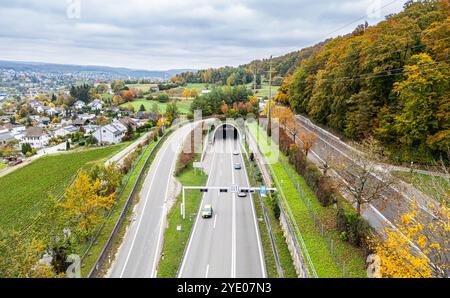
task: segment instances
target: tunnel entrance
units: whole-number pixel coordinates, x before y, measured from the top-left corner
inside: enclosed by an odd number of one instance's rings
[[[217,139],[224,139],[222,140],[228,139],[232,139],[237,140],[239,136],[239,133],[237,128],[233,126],[228,124],[225,124],[221,126],[216,130],[214,137],[215,141]]]

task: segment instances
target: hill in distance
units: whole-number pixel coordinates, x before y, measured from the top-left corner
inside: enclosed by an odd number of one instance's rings
[[[0,69],[11,69],[17,71],[26,71],[56,74],[79,73],[91,73],[91,75],[99,74],[100,75],[108,75],[115,78],[146,78],[166,80],[173,76],[186,71],[196,71],[189,69],[154,70],[140,70],[124,68],[101,66],[93,66],[89,65],[85,66],[81,65],[55,64],[49,63],[14,61],[0,61]]]

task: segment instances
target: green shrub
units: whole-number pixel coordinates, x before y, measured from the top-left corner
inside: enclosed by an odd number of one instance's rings
[[[323,175],[318,178],[317,182],[317,186],[316,195],[320,204],[325,207],[329,206],[332,204],[336,201],[334,193],[333,183],[331,178]]]

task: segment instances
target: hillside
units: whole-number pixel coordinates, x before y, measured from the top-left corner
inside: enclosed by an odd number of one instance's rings
[[[33,62],[9,61],[0,61],[0,69],[11,69],[17,71],[23,71],[47,73],[58,74],[73,73],[79,73],[77,74],[86,73],[108,75],[114,78],[121,78],[126,79],[130,77],[133,78],[146,78],[166,80],[171,77],[180,73],[193,70],[185,69],[176,69],[164,71],[134,70],[136,69],[121,68],[101,66],[89,66],[73,65],[57,64]]]
[[[388,149],[385,154],[400,162],[418,161],[428,163],[441,157],[448,159],[450,144],[450,88],[448,83],[450,78],[449,50],[450,46],[450,7],[448,1],[407,2],[404,11],[394,15],[388,16],[386,20],[373,27],[361,26],[350,35],[333,39],[303,62],[296,71],[292,80],[285,90],[289,104],[296,112],[305,114],[315,121],[342,133],[347,137],[358,140],[373,136]]]

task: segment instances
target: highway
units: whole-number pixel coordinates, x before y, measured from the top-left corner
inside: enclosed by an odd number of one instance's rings
[[[234,193],[220,193],[216,190],[204,193],[200,208],[211,203],[214,211],[212,219],[203,219],[200,215],[200,209],[197,218],[177,277],[185,278],[266,278],[266,272],[255,211],[251,197],[240,198]],[[207,186],[226,186],[237,185],[248,188],[249,184],[239,140],[233,138],[233,130],[228,127],[225,131],[227,137],[223,138],[222,129],[218,130],[214,142],[205,156],[205,170],[209,173]],[[239,163],[243,166],[241,170],[234,170],[233,163]],[[238,155],[233,155],[233,152],[238,152]]]
[[[166,222],[166,216],[167,212],[166,205],[168,199],[171,194],[169,188],[178,155],[177,152],[188,134],[192,131],[197,123],[190,123],[180,128],[170,135],[161,147],[155,158],[143,183],[143,185],[139,194],[140,200],[135,208],[133,221],[128,228],[118,252],[107,275],[108,277],[119,278],[135,278],[156,277],[156,270],[162,248],[163,234]]]

